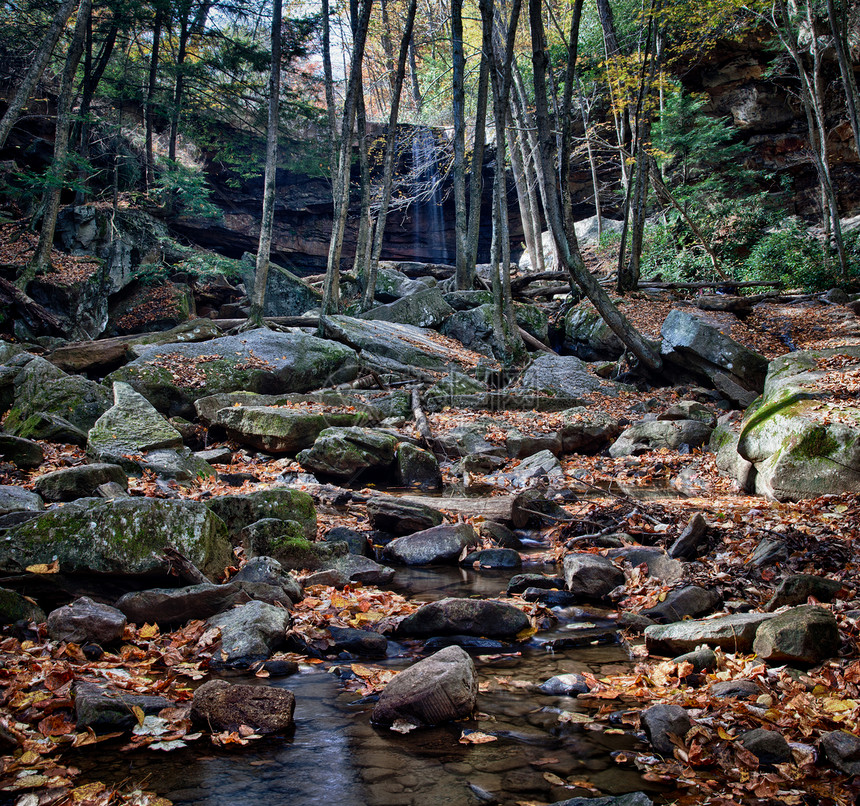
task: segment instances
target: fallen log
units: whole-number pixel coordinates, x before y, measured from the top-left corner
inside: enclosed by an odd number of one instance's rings
[[[62,333],[63,327],[59,319],[51,312],[43,306],[35,301],[12,283],[0,277],[0,302],[13,306],[17,309],[27,325],[33,329],[40,330],[43,326],[57,333]]]
[[[403,500],[431,507],[453,515],[473,516],[499,522],[511,522],[513,507],[516,496],[511,495],[498,497],[482,498],[416,496],[402,496]]]
[[[511,280],[511,289],[513,293],[518,293],[527,286],[539,281],[550,280],[565,280],[569,278],[568,272],[557,271],[545,271],[516,277]]]
[[[638,286],[641,290],[643,288],[678,289],[690,289],[713,288],[721,287],[730,288],[774,287],[779,288],[783,286],[782,281],[734,281],[716,280],[714,281],[678,282],[646,281],[641,281]]]

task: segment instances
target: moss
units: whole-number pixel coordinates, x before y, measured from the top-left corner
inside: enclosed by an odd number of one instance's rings
[[[820,426],[812,429],[803,435],[794,448],[792,452],[796,457],[803,459],[817,459],[828,458],[840,448],[839,444],[828,432],[826,427]]]

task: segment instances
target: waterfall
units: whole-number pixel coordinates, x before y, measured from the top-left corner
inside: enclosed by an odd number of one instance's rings
[[[413,200],[413,244],[417,252],[422,251],[421,244],[429,255],[435,255],[436,262],[447,263],[451,261],[445,230],[442,207],[443,201],[442,184],[443,180],[439,167],[436,141],[433,131],[427,127],[417,127],[412,140],[412,164],[411,193]]]

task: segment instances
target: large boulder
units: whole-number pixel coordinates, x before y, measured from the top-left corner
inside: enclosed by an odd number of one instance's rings
[[[646,647],[650,653],[671,656],[692,651],[702,644],[720,648],[727,652],[736,653],[747,653],[751,651],[758,627],[774,616],[764,613],[742,613],[710,619],[681,621],[665,625],[654,625],[646,627],[645,632]]]
[[[511,604],[490,600],[448,598],[426,604],[398,624],[397,634],[401,636],[426,638],[448,635],[463,635],[505,639],[513,639],[529,626],[529,620],[522,610]]]
[[[416,488],[420,490],[439,490],[443,485],[442,476],[438,461],[431,452],[406,442],[401,442],[397,448],[395,459],[394,478],[396,484],[403,487]]]
[[[391,561],[407,565],[425,565],[456,562],[464,548],[477,544],[477,536],[472,525],[463,523],[454,525],[441,525],[430,528],[393,540],[384,547],[383,556]]]
[[[295,704],[295,696],[288,690],[267,686],[232,684],[224,680],[210,680],[196,690],[192,699],[191,718],[194,723],[205,726],[212,732],[237,731],[244,726],[252,728],[254,733],[264,735],[282,733],[292,727]]]
[[[373,528],[395,535],[409,535],[441,525],[444,519],[442,512],[425,504],[394,496],[376,495],[370,498],[367,503],[367,513],[369,522]]]
[[[232,559],[232,550],[224,523],[203,504],[187,500],[166,500],[150,498],[125,498],[108,501],[100,499],[80,499],[10,529],[0,547],[0,569],[19,573],[29,565],[50,563],[57,559],[61,573],[167,574],[171,562],[164,555],[165,548],[173,546],[208,576],[215,577],[223,572]]]
[[[384,321],[404,324],[422,328],[437,328],[450,316],[454,313],[453,309],[444,299],[440,290],[434,287],[414,293],[387,304],[380,305],[362,314],[361,319]]]
[[[226,524],[231,539],[238,540],[240,534],[243,529],[263,519],[277,519],[283,521],[294,521],[299,525],[304,536],[310,540],[315,539],[317,531],[317,518],[313,500],[308,493],[283,487],[277,487],[266,490],[260,490],[249,494],[216,496],[206,501],[206,506]]]
[[[624,573],[609,559],[600,555],[585,553],[571,553],[566,555],[563,561],[565,584],[569,591],[586,600],[598,600],[605,599],[612,590],[623,584],[625,580]]]
[[[322,293],[303,280],[284,268],[270,262],[267,278],[263,315],[268,316],[299,316],[320,307],[322,303]],[[255,264],[252,258],[246,255],[242,261],[245,286],[248,290],[254,287]]]
[[[708,382],[730,400],[747,407],[763,389],[768,362],[765,357],[745,347],[723,333],[714,325],[701,316],[685,310],[674,309],[667,316],[661,329],[662,341],[661,352],[668,361],[700,379]]]
[[[563,347],[585,361],[594,361],[607,359],[614,360],[620,357],[624,351],[624,344],[606,323],[590,302],[584,301],[569,310],[564,319],[564,334]]]
[[[74,704],[78,730],[90,728],[97,733],[105,733],[132,729],[139,722],[134,709],[139,709],[145,715],[157,715],[161,710],[176,704],[162,697],[158,696],[134,694],[124,690],[111,688],[79,680],[74,683]]]
[[[803,664],[817,663],[837,654],[840,643],[838,624],[834,616],[825,608],[812,605],[805,605],[792,608],[775,616],[758,627],[753,644],[753,651],[763,660],[774,663]]]
[[[396,675],[386,686],[374,708],[371,719],[377,724],[390,725],[399,720],[421,727],[469,717],[477,705],[478,681],[473,661],[461,647],[452,646],[441,650]]]
[[[563,453],[575,453],[586,454],[595,453],[603,449],[621,433],[622,429],[617,420],[605,412],[591,411],[584,407],[576,407],[563,411],[562,416],[562,426],[559,432]]]
[[[39,623],[45,620],[45,614],[39,606],[29,599],[15,591],[0,587],[0,625],[13,624],[21,620]]]
[[[90,643],[109,644],[119,640],[123,637],[126,624],[126,616],[117,608],[95,602],[86,597],[81,597],[68,605],[60,607],[49,614],[47,620],[48,635],[54,640],[84,644]]]
[[[774,359],[769,369],[763,395],[745,414],[737,445],[738,455],[754,465],[753,485],[756,492],[781,501],[860,491],[860,402],[840,385],[840,376],[848,378],[860,368],[860,347],[853,346],[812,352],[796,352]]]
[[[285,642],[286,632],[291,622],[289,613],[282,608],[258,601],[254,601],[235,608],[210,619],[207,623],[209,627],[217,627],[221,633],[221,646],[220,659],[217,655],[213,660],[230,667],[244,668],[257,661],[266,659]]]
[[[444,335],[457,340],[465,347],[492,358],[495,354],[499,354],[504,350],[504,346],[495,336],[493,324],[494,306],[490,304],[485,304],[474,308],[458,311],[448,318],[440,330]]]
[[[43,498],[36,493],[14,485],[0,485],[0,516],[20,512],[41,512],[44,508]]]
[[[358,375],[359,365],[354,351],[340,344],[300,332],[285,333],[260,329],[233,336],[227,336],[201,343],[169,344],[152,348],[139,358],[109,375],[107,381],[125,381],[145,396],[160,412],[173,416],[194,416],[193,402],[199,398],[218,393],[240,390],[269,394],[303,392],[352,380]]]
[[[0,433],[0,461],[8,462],[16,465],[19,469],[26,470],[33,469],[41,465],[44,459],[44,452],[42,448],[37,442],[8,434]]]
[[[553,394],[560,394],[573,398],[580,398],[596,392],[612,396],[618,395],[616,385],[601,379],[590,372],[586,364],[576,356],[561,356],[541,353],[529,366],[518,381],[518,387],[535,392],[541,391]]]
[[[62,468],[35,478],[34,488],[45,500],[54,502],[75,500],[79,498],[94,496],[99,486],[108,483],[115,483],[124,488],[128,486],[128,478],[124,470],[116,464],[102,463],[95,463],[76,467]]]
[[[674,451],[683,445],[695,448],[708,442],[712,430],[710,426],[698,420],[673,420],[661,421],[653,420],[640,422],[625,429],[609,449],[610,456],[614,458],[639,454],[664,448]]]
[[[351,479],[366,471],[380,470],[390,467],[394,461],[396,448],[399,440],[392,434],[367,428],[353,427],[344,428],[327,428],[320,433],[312,447],[297,454],[297,460],[302,467],[310,472],[345,480]]]

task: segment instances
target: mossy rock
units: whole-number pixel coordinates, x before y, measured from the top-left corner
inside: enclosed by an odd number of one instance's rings
[[[41,608],[35,603],[18,593],[8,589],[0,588],[0,625],[11,624],[21,620],[32,621],[38,623],[44,621],[46,617]]]
[[[311,472],[342,479],[351,479],[368,470],[379,470],[390,467],[394,461],[398,440],[394,435],[371,429],[352,427],[354,428],[329,428],[322,431],[312,447],[299,453],[296,458],[300,465]]]
[[[317,527],[316,511],[311,496],[305,492],[284,488],[275,488],[255,492],[245,495],[229,495],[213,497],[206,502],[207,506],[226,523],[231,539],[238,541],[241,531],[259,520],[272,518],[284,521],[294,521],[300,524],[303,536],[311,541],[316,537]]]
[[[31,565],[59,561],[60,573],[112,573],[138,575],[167,573],[170,565],[163,551],[169,546],[175,548],[213,580],[220,575],[233,557],[224,522],[202,503],[185,500],[166,500],[147,498],[131,498],[111,500],[82,499],[46,513],[9,531],[0,548],[0,569],[17,573]]]
[[[568,312],[564,319],[564,339],[563,346],[581,358],[590,361],[605,359],[615,360],[623,354],[624,346],[618,337],[605,322],[590,302],[583,301]]]

